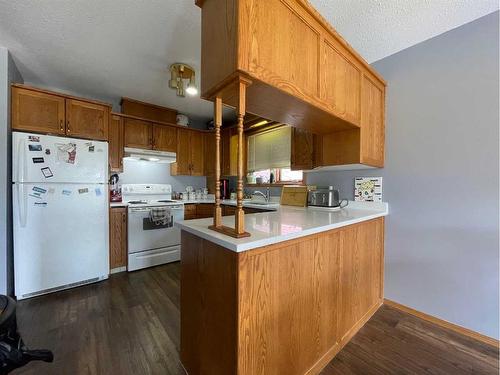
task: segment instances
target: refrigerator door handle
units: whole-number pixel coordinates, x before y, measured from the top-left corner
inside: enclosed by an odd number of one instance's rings
[[[16,157],[18,161],[18,167],[16,172],[17,174],[17,181],[21,183],[24,183],[26,178],[26,168],[27,170],[26,161],[26,142],[24,137],[23,137],[19,139],[17,150],[17,154]]]
[[[18,202],[19,212],[19,218],[21,227],[26,227],[27,215],[27,199],[26,188],[24,183],[17,183]]]

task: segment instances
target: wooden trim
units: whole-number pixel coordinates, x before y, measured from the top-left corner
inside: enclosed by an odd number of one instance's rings
[[[451,330],[459,334],[463,335],[481,342],[488,345],[492,346],[496,348],[500,348],[500,341],[490,337],[469,329],[444,320],[422,312],[388,299],[384,299],[384,304],[399,310],[417,317],[421,319],[437,325],[443,328]]]
[[[44,89],[23,84],[17,83],[13,83],[15,84],[11,84],[11,87],[16,87],[25,89],[38,92],[57,96],[62,97],[66,99],[70,99],[82,101],[90,103],[110,107],[111,109],[112,105],[108,103],[92,99],[87,99],[89,98],[75,96],[67,94],[60,92],[52,91]]]
[[[148,106],[150,107],[154,107],[159,109],[173,111],[177,112],[177,110],[175,109],[151,103],[141,101],[127,97],[122,97],[120,101],[120,104],[121,106],[124,100],[127,101],[136,103]]]
[[[293,186],[306,186],[306,183],[303,181],[297,181],[295,182],[291,181],[289,182],[282,182],[269,184],[264,183],[260,184],[254,184],[248,183],[244,184],[244,186],[249,188],[258,187],[280,187],[292,185]]]

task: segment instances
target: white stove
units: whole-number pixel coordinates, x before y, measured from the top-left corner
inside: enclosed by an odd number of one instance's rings
[[[164,184],[122,184],[123,202],[128,203],[128,271],[132,271],[153,266],[180,260],[180,230],[174,227],[174,223],[184,219],[184,203],[171,200],[172,185]],[[152,219],[152,211],[158,214],[160,208],[166,219],[162,223]]]

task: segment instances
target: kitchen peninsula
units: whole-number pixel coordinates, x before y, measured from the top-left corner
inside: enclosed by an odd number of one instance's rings
[[[263,373],[284,374],[314,374],[319,372],[351,338],[382,304],[383,292],[383,247],[384,217],[389,212],[386,204],[351,202],[347,208],[334,211],[321,209],[280,206],[276,211],[246,215],[246,228],[251,237],[237,239],[209,230],[212,219],[189,220],[176,224],[182,229],[181,314],[181,361],[189,374],[205,373],[250,375]],[[224,224],[230,225],[235,217],[223,217]]]

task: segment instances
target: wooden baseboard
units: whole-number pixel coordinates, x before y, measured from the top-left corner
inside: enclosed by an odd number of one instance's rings
[[[384,299],[384,304],[407,313],[415,316],[424,320],[435,324],[439,326],[453,331],[481,342],[494,347],[500,348],[500,341],[490,337],[458,325],[449,322],[433,316],[427,314],[388,299]]]
[[[315,375],[320,373],[324,368],[342,349],[351,339],[364,325],[375,313],[382,305],[382,302],[379,302],[372,307],[344,336],[344,337],[326,352],[306,373],[305,375]]]

